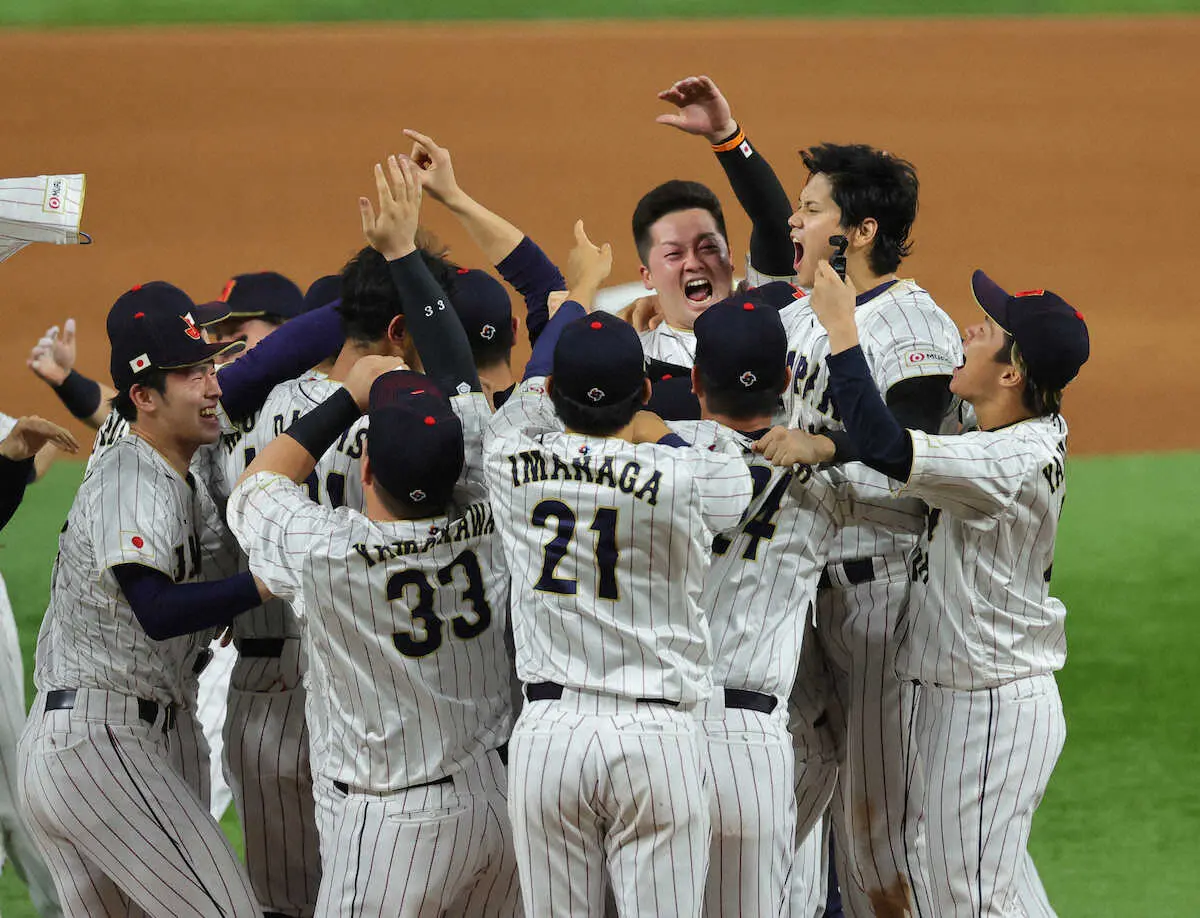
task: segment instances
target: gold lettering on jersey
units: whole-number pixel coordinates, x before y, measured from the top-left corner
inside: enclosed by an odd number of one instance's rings
[[[446,527],[436,529],[425,539],[408,539],[379,544],[355,543],[354,548],[369,568],[388,560],[426,552],[438,545],[460,542],[494,533],[495,527],[490,504],[485,502],[468,505],[464,508],[460,517],[450,522]]]
[[[556,480],[586,482],[619,490],[655,507],[663,474],[657,469],[647,476],[637,461],[628,461],[617,467],[612,457],[604,457],[597,468],[593,470],[590,456],[586,454],[572,458],[570,465],[552,453],[549,460],[537,449],[524,451],[508,457],[513,487],[520,487],[530,483]]]

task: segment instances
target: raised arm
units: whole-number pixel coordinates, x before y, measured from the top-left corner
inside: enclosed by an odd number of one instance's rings
[[[660,99],[675,106],[678,111],[659,115],[655,121],[708,140],[721,165],[740,204],[752,223],[750,246],[750,264],[760,277],[755,279],[755,285],[764,280],[790,277],[793,273],[794,248],[789,236],[788,220],[792,211],[791,202],[771,166],[752,145],[732,115],[729,104],[715,83],[708,76],[686,77],[659,94]]]
[[[566,286],[563,276],[537,244],[507,220],[486,208],[462,190],[455,175],[450,152],[428,136],[412,130],[404,130],[405,135],[414,141],[412,159],[418,166],[423,188],[432,198],[445,206],[459,221],[490,262],[497,267],[504,279],[522,295],[526,303],[527,315],[526,324],[531,343],[535,342],[548,321],[547,298],[551,292],[564,290]]]

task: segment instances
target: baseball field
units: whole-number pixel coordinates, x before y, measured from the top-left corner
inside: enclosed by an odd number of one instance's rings
[[[730,236],[739,263],[749,231],[704,143],[655,125],[656,92],[685,74],[708,73],[723,87],[741,124],[795,195],[803,178],[796,149],[822,140],[866,142],[912,159],[923,182],[915,252],[904,265],[960,323],[973,317],[967,280],[977,266],[1011,288],[1051,287],[1085,312],[1093,356],[1065,400],[1072,454],[1052,585],[1068,607],[1069,660],[1059,679],[1069,724],[1066,748],[1035,821],[1030,849],[1060,916],[1200,916],[1200,719],[1195,710],[1200,622],[1192,565],[1200,558],[1200,375],[1193,367],[1200,317],[1184,272],[1200,241],[1200,77],[1198,0],[846,0],[449,0],[419,7],[406,0],[0,0],[0,176],[86,171],[88,186],[83,226],[96,240],[90,248],[33,246],[0,267],[0,371],[10,392],[0,410],[63,419],[65,411],[23,363],[44,328],[73,315],[79,322],[81,371],[107,378],[104,314],[117,295],[139,280],[168,279],[205,301],[235,272],[274,269],[305,283],[336,270],[360,244],[355,197],[371,190],[371,163],[402,146],[400,128],[417,127],[451,149],[462,187],[565,258],[575,218],[616,248],[614,282],[637,279],[628,219],[641,192],[672,176],[706,181],[729,200]],[[25,504],[0,537],[0,558],[30,669],[58,533],[83,467],[64,461],[28,493]],[[430,202],[425,223],[468,265],[479,260],[455,222]],[[0,875],[0,915],[21,918],[34,914],[10,868]]]

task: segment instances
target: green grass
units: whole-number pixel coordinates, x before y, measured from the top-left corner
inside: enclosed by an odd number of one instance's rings
[[[1069,660],[1059,679],[1070,729],[1066,747],[1035,822],[1031,849],[1052,900],[1062,918],[1196,914],[1200,899],[1200,876],[1195,869],[1200,802],[1193,788],[1200,769],[1200,724],[1193,712],[1193,698],[1200,671],[1195,649],[1200,645],[1193,572],[1200,545],[1196,524],[1200,495],[1200,453],[1073,459],[1068,467],[1068,496],[1058,541],[1053,588],[1068,606]],[[0,537],[0,567],[5,573],[29,663],[48,589],[48,574],[58,532],[79,477],[79,466],[62,463],[28,493],[26,503]],[[7,918],[33,918],[12,871],[0,877],[0,912]],[[237,833],[231,810],[224,823],[236,840]]]
[[[0,25],[55,26],[200,23],[390,20],[513,20],[591,18],[602,19],[632,18],[933,16],[940,15],[1012,15],[1194,12],[1200,10],[1200,0],[843,0],[835,5],[821,0],[444,0],[438,4],[408,0],[257,0],[0,0]]]

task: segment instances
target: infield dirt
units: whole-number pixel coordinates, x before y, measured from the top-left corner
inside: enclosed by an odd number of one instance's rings
[[[372,191],[371,164],[389,152],[408,149],[399,130],[414,126],[450,148],[462,187],[535,237],[561,263],[570,247],[572,221],[583,216],[593,240],[612,240],[617,252],[613,282],[637,279],[628,219],[639,195],[667,177],[695,178],[713,185],[727,202],[731,239],[740,263],[749,229],[704,143],[655,124],[656,92],[685,74],[708,73],[723,87],[739,120],[794,196],[804,180],[796,149],[823,140],[868,142],[914,161],[923,184],[915,252],[905,266],[961,324],[976,315],[967,285],[977,265],[1011,289],[1050,286],[1086,313],[1093,355],[1065,402],[1075,453],[1200,447],[1197,293],[1186,277],[1200,247],[1200,18],[1156,19],[554,24],[330,27],[0,33],[7,87],[0,102],[0,176],[83,171],[89,181],[83,226],[97,241],[91,248],[33,246],[0,267],[4,411],[63,417],[61,406],[23,365],[28,349],[47,326],[74,315],[80,322],[80,369],[107,380],[104,314],[116,296],[134,283],[161,278],[177,283],[199,300],[215,298],[230,274],[273,268],[305,284],[339,267],[360,243],[356,197]],[[475,266],[481,258],[450,216],[428,201],[425,223],[451,245],[456,259]]]

